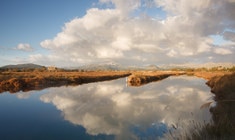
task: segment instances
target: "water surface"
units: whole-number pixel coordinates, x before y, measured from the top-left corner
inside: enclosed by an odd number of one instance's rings
[[[132,87],[126,86],[126,78],[110,81],[86,84],[79,86],[75,86],[50,88],[40,91],[21,92],[14,94],[4,93],[0,95],[0,139],[68,139],[148,139],[161,139],[171,131],[177,127],[176,131],[183,131],[192,129],[192,121],[205,123],[211,121],[211,115],[208,108],[204,108],[200,109],[200,106],[212,100],[212,95],[210,92],[210,88],[205,85],[205,80],[195,77],[179,76],[177,77],[170,77],[164,80],[158,82],[154,82],[140,87]],[[183,130],[179,127],[184,126]]]

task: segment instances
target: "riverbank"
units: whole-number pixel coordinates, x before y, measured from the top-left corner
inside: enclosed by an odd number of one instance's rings
[[[228,74],[221,76],[215,76],[210,79],[206,84],[210,87],[211,87],[211,92],[215,94],[216,96],[216,101],[227,100],[227,101],[230,100],[234,100],[235,102],[235,73],[230,73],[232,74]]]
[[[234,73],[228,74],[221,76],[216,76],[211,78],[206,84],[211,88],[211,92],[215,95],[214,99],[216,102],[216,106],[214,106],[210,108],[210,112],[212,113],[212,117],[213,123],[205,126],[201,131],[200,135],[197,136],[200,136],[196,139],[205,139],[205,133],[207,137],[207,139],[216,139],[231,140],[235,139],[235,118],[234,120],[235,112],[235,71]]]
[[[123,71],[116,72],[112,71],[106,71],[104,72],[4,72],[0,73],[0,93],[8,91],[11,93],[14,93],[20,91],[40,90],[46,88],[50,87],[69,86],[81,85],[82,84],[93,82],[103,81],[116,79],[124,77],[131,75],[131,73]]]
[[[102,81],[111,80],[128,76],[127,81],[128,86],[140,86],[152,82],[161,80],[166,78],[170,76],[184,75],[195,76],[203,78],[210,81],[214,77],[221,77],[228,74],[231,74],[231,72],[219,71],[215,72],[197,71],[193,72],[179,71],[104,71],[82,72],[53,72],[46,71],[42,72],[0,72],[0,93],[8,91],[11,93],[14,93],[20,91],[39,90],[50,87],[69,86],[80,85],[86,83]]]
[[[129,76],[128,75],[127,84],[130,86],[139,86],[152,82],[162,80],[170,76],[173,76],[182,75],[186,73],[182,71],[136,71],[131,73],[133,74]]]

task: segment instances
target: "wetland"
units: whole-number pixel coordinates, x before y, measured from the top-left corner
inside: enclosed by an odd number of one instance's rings
[[[7,139],[11,140],[18,139],[118,139],[213,139],[233,139],[235,134],[234,105],[234,87],[235,73],[193,73],[166,71],[163,72],[123,71],[121,72],[111,72],[69,73],[55,72],[40,74],[36,75],[47,81],[36,82],[34,74],[18,74],[0,73],[3,74],[1,83],[11,80],[12,78],[17,79],[18,84],[11,84],[8,82],[8,87],[15,86],[14,90],[2,89],[0,96],[0,109],[1,113],[0,120],[1,139]],[[25,82],[27,78],[35,80],[36,85],[29,85]],[[16,87],[21,83],[18,81],[23,81],[27,85]],[[54,78],[56,82],[49,82]],[[89,80],[80,80],[83,78]]]

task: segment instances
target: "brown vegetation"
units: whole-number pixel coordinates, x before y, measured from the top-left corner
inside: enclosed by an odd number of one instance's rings
[[[203,79],[209,80],[214,77],[216,76],[220,77],[227,74],[231,74],[233,72],[223,71],[195,71],[193,72],[187,72],[187,75],[192,75],[198,77],[205,78]]]
[[[140,86],[144,84],[146,84],[150,82],[158,81],[166,78],[170,76],[177,75],[181,75],[186,73],[178,71],[177,72],[175,71],[147,71],[149,72],[143,71],[139,71],[137,72],[133,72],[131,76],[129,76],[127,82],[129,86]]]
[[[78,85],[86,83],[93,82],[109,80],[115,79],[128,76],[131,74],[127,72],[121,72],[107,71],[105,72],[4,72],[0,73],[0,94],[1,92],[10,91],[8,92],[13,93],[23,90],[21,91],[37,90],[46,88],[50,87],[54,87],[66,85],[66,86],[71,85]]]
[[[44,89],[45,88],[58,86],[79,85],[85,83],[101,81],[110,80],[119,78],[129,76],[127,81],[129,86],[140,86],[147,83],[164,79],[170,76],[177,75],[181,75],[185,74],[205,78],[203,79],[209,80],[216,76],[223,76],[232,72],[222,71],[215,71],[211,72],[205,71],[152,71],[95,71],[91,72],[67,71],[61,71],[63,70],[51,72],[47,71],[41,71],[35,70],[33,71],[26,71],[22,72],[10,71],[0,72],[0,93],[7,91],[14,93],[20,91],[24,91]]]
[[[211,92],[215,94],[217,97],[218,95],[220,100],[229,99],[235,99],[235,95],[231,95],[234,94],[235,94],[235,73],[230,73],[232,74],[227,74],[223,76],[216,76],[210,79],[207,83],[211,88]]]
[[[211,110],[214,115],[213,118],[217,123],[219,119],[220,120],[229,120],[230,125],[231,124],[235,135],[235,118],[234,120],[235,112],[235,73],[231,73],[233,74],[229,74],[222,76],[216,76],[210,79],[206,84],[211,87],[211,92],[215,94],[215,100],[217,103],[217,104],[216,108],[212,108]],[[226,118],[226,119],[224,118],[225,116]]]
[[[216,76],[210,79],[207,83],[211,88],[211,92],[215,94],[215,101],[217,102],[216,106],[211,108],[210,110],[212,114],[212,117],[214,124],[211,125],[207,127],[209,133],[213,133],[219,139],[235,139],[235,89],[235,71],[234,73],[223,75],[225,76]]]
[[[213,123],[206,124],[202,125],[204,126],[197,129],[201,129],[196,133],[193,132],[192,135],[193,139],[217,139],[230,140],[234,140],[235,138],[235,118],[234,120],[235,112],[235,73],[229,73],[231,74],[219,75],[212,77],[207,83],[207,85],[211,87],[211,92],[215,94],[214,98],[216,102],[216,106],[214,106],[210,108],[210,112],[212,113],[212,117]],[[212,103],[210,102],[207,104],[209,105]]]

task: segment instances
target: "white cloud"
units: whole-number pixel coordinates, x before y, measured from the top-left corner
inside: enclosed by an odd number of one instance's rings
[[[20,45],[19,43],[15,49],[23,51],[33,51],[33,49],[30,44],[24,43],[20,43]]]
[[[226,0],[222,1],[218,0],[208,0],[188,1],[182,0],[178,1],[172,0],[155,0],[155,8],[160,7],[167,13],[166,19],[162,20],[151,18],[147,14],[134,16],[129,13],[135,13],[136,10],[140,10],[148,1],[133,0],[129,1],[119,0],[100,0],[99,2],[105,5],[113,4],[115,8],[103,8],[105,9],[92,8],[87,11],[86,15],[80,18],[76,18],[65,24],[62,31],[59,33],[52,39],[45,40],[41,42],[41,46],[51,50],[53,56],[60,56],[60,60],[66,61],[61,58],[65,58],[68,60],[72,60],[70,64],[73,65],[79,65],[88,62],[95,63],[110,60],[123,64],[131,65],[149,63],[169,63],[173,61],[176,63],[183,63],[186,61],[192,61],[210,56],[216,56],[219,52],[223,52],[224,60],[232,61],[231,56],[226,55],[233,53],[234,49],[224,50],[212,49],[213,45],[213,40],[209,37],[212,35],[223,34],[224,38],[230,40],[233,44],[234,40],[233,33],[223,32],[227,30],[235,30],[235,12],[234,14],[235,4],[233,1]],[[139,63],[140,58],[147,61]],[[61,64],[61,62],[56,62]]]
[[[174,50],[171,50],[166,54],[170,57],[175,57],[177,54],[178,53]]]
[[[215,48],[214,51],[216,54],[225,55],[226,55],[234,53],[230,50],[225,48]]]
[[[126,107],[127,106],[131,103],[131,99],[129,94],[123,93],[119,93],[121,94],[116,94],[112,96],[112,101],[116,103],[115,104],[119,107]]]

